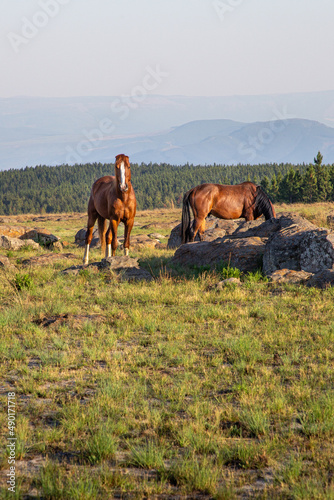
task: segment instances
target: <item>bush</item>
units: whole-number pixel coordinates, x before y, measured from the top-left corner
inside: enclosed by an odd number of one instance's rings
[[[30,288],[33,286],[33,281],[32,277],[28,274],[16,274],[14,280],[13,284],[18,291],[20,291],[25,288],[29,289]]]

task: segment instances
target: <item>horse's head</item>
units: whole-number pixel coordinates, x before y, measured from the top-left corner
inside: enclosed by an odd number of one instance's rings
[[[120,154],[116,156],[115,168],[115,172],[116,178],[120,191],[127,192],[129,187],[128,184],[131,179],[131,173],[130,166],[129,157],[123,154]]]

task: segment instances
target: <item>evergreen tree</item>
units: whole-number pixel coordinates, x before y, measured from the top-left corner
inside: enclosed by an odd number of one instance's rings
[[[292,203],[295,201],[294,198],[294,188],[296,172],[292,167],[286,175],[285,175],[280,184],[280,191],[279,189],[280,200],[284,201],[285,202]]]
[[[307,203],[312,203],[318,200],[318,187],[316,174],[315,170],[314,165],[310,164],[307,168],[303,178],[302,188],[303,192],[303,201]]]
[[[278,184],[276,175],[274,174],[271,179],[271,181],[269,191],[269,196],[273,202],[279,201],[278,200],[279,185]]]
[[[330,176],[329,169],[322,165],[323,157],[319,151],[317,155],[314,159],[315,170],[317,182],[317,190],[318,194],[317,201],[325,201],[330,198],[332,190],[332,186],[330,180]]]
[[[270,182],[268,177],[266,174],[261,181],[261,186],[266,193],[269,193],[270,186]]]
[[[303,194],[302,189],[302,176],[299,169],[295,171],[294,180],[292,188],[292,197],[293,203],[301,201],[302,199]]]

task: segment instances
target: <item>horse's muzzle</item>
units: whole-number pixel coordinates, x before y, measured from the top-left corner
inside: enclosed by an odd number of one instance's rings
[[[128,190],[128,184],[123,185],[119,184],[120,191],[125,192],[129,191]]]

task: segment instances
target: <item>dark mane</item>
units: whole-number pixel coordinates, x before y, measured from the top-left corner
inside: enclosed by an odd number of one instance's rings
[[[276,216],[275,215],[272,204],[268,196],[262,188],[261,186],[257,186],[254,213],[255,219],[263,214],[264,215],[266,220],[267,220]]]

